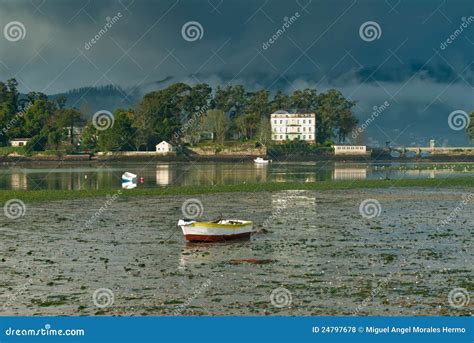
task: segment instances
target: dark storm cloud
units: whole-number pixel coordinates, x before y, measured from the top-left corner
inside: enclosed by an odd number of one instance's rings
[[[440,47],[473,14],[472,1],[462,0],[445,3],[441,1],[309,1],[249,1],[228,0],[176,1],[125,0],[117,1],[77,1],[33,0],[29,1],[3,1],[0,5],[0,27],[12,21],[20,21],[26,28],[25,39],[14,43],[0,38],[0,80],[15,77],[19,80],[22,91],[42,90],[49,94],[83,86],[114,84],[130,89],[146,91],[175,81],[206,82],[211,84],[242,83],[252,88],[282,89],[288,91],[301,87],[315,87],[320,90],[336,87],[358,102],[357,114],[362,119],[370,115],[372,107],[388,100],[391,108],[368,131],[380,140],[393,138],[403,131],[398,139],[405,143],[428,138],[430,132],[449,137],[452,142],[465,143],[464,138],[448,129],[445,119],[450,112],[456,109],[470,110],[474,108],[473,92],[474,22],[446,46]],[[378,22],[382,31],[380,38],[371,42],[363,41],[359,35],[359,26],[368,21]],[[198,21],[203,27],[202,39],[190,42],[182,38],[181,28],[188,21]]]

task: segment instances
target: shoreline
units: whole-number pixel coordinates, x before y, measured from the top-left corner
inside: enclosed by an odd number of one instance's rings
[[[51,164],[66,163],[70,164],[93,163],[137,162],[149,162],[151,161],[168,163],[179,162],[212,162],[221,163],[252,162],[258,156],[252,155],[213,155],[151,156],[101,156],[79,155],[68,155],[64,156],[0,156],[0,163],[5,164],[30,164],[34,163]],[[422,162],[431,163],[469,163],[474,162],[474,155],[437,155],[425,157],[403,158],[393,158],[388,155],[379,155],[375,157],[369,156],[349,156],[292,155],[288,156],[268,156],[275,162],[332,162],[365,163],[418,163]]]
[[[464,177],[460,178],[426,179],[373,180],[328,181],[322,181],[311,183],[289,182],[282,182],[221,185],[209,186],[205,185],[199,186],[170,186],[162,188],[138,188],[130,190],[124,190],[120,188],[112,189],[90,190],[44,190],[2,191],[0,194],[0,201],[3,203],[11,199],[19,199],[25,203],[64,200],[71,200],[85,198],[95,198],[118,193],[120,197],[158,196],[181,195],[194,195],[224,193],[244,193],[271,192],[289,190],[311,190],[326,191],[331,190],[389,188],[422,187],[438,188],[457,187],[474,187],[474,177]]]

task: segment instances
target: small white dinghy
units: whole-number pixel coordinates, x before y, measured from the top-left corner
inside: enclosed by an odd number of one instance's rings
[[[178,226],[180,226],[187,241],[200,242],[218,242],[236,239],[248,239],[253,232],[255,232],[252,221],[239,220],[233,219],[221,219],[213,221],[203,222],[185,219],[180,219],[178,222]]]
[[[266,160],[260,157],[256,157],[258,158],[254,159],[254,162],[257,164],[267,164],[272,161],[270,160]]]
[[[124,183],[128,182],[137,183],[137,175],[129,172],[124,172],[126,173],[122,174],[122,182]]]

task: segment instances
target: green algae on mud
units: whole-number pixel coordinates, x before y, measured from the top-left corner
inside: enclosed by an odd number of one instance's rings
[[[17,191],[2,191],[0,194],[0,201],[5,202],[11,199],[19,199],[25,202],[49,201],[88,198],[105,196],[113,194],[118,194],[126,197],[147,196],[186,195],[243,192],[268,192],[290,190],[322,190],[373,188],[424,187],[438,188],[447,187],[474,187],[474,177],[464,177],[462,178],[424,179],[363,180],[333,181],[321,181],[308,183],[294,182],[245,183],[241,184],[185,186],[172,186],[160,188],[138,188],[130,190],[115,189],[87,190],[39,190]]]

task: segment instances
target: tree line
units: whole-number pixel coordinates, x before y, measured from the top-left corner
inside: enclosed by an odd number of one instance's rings
[[[115,110],[114,115],[114,123],[112,127],[100,132],[91,122],[85,127],[82,141],[85,147],[92,150],[96,147],[103,151],[126,150],[154,150],[156,144],[163,140],[170,141],[175,144],[193,145],[199,142],[203,135],[210,132],[216,144],[223,144],[227,140],[253,141],[265,145],[271,142],[270,114],[279,110],[315,112],[316,116],[316,124],[317,142],[322,145],[331,144],[333,140],[344,141],[357,125],[357,120],[352,112],[355,102],[348,100],[338,91],[333,89],[320,94],[314,89],[297,90],[289,95],[279,91],[272,96],[268,90],[247,91],[242,85],[217,87],[215,91],[206,83],[191,86],[184,83],[176,83],[166,88],[146,94],[134,108]]]
[[[0,145],[7,146],[10,139],[23,137],[32,138],[27,146],[28,150],[38,151],[45,150],[80,150],[103,151],[138,150],[154,150],[156,144],[163,140],[179,145],[196,145],[205,133],[211,133],[216,144],[224,144],[225,140],[253,141],[265,145],[271,142],[270,114],[279,110],[315,112],[316,116],[316,140],[318,145],[326,146],[335,142],[344,142],[348,136],[356,127],[358,122],[353,113],[355,102],[347,99],[338,90],[332,89],[322,93],[312,88],[296,90],[291,94],[278,91],[272,95],[268,90],[247,91],[243,85],[218,87],[214,90],[206,83],[191,85],[183,83],[176,83],[162,89],[148,93],[133,107],[126,109],[116,109],[113,114],[113,125],[105,130],[98,129],[94,122],[85,118],[91,114],[82,113],[78,109],[65,107],[66,97],[62,96],[53,100],[44,94],[35,91],[21,96],[17,89],[18,84],[14,78],[0,83]],[[471,112],[471,125],[466,130],[469,137],[474,140],[474,112]],[[73,141],[74,129],[79,127],[84,128],[80,142]]]

